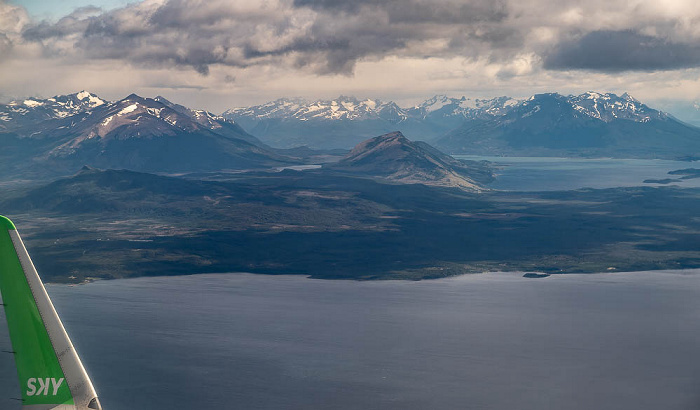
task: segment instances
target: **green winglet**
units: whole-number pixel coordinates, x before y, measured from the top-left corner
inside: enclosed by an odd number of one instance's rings
[[[0,228],[8,230],[16,230],[15,226],[12,221],[8,218],[4,216],[0,215]]]
[[[0,279],[0,291],[2,295],[9,333],[22,392],[22,401],[25,406],[34,405],[74,405],[74,401],[58,356],[54,348],[45,323],[24,270],[29,268],[21,263],[18,251],[10,235],[17,235],[15,225],[8,219],[0,216]],[[36,292],[45,292],[42,285]]]

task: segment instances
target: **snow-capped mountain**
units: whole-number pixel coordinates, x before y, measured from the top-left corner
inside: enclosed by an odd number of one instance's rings
[[[449,132],[435,142],[438,147],[450,153],[493,155],[550,156],[595,156],[662,158],[677,158],[687,155],[694,155],[700,152],[700,129],[681,122],[668,114],[651,108],[627,94],[621,95],[588,92],[577,96],[564,96],[556,93],[538,94],[513,106],[502,114],[490,117],[468,119],[459,127]]]
[[[598,119],[608,123],[620,119],[629,120],[637,122],[647,122],[653,120],[665,120],[670,116],[666,113],[652,109],[625,92],[621,97],[611,93],[602,94],[594,92],[588,92],[577,96],[569,96],[568,99],[574,109],[590,117]]]
[[[416,106],[406,110],[411,117],[424,119],[429,118],[436,119],[453,117],[476,118],[503,114],[512,107],[521,101],[508,97],[499,97],[491,99],[473,99],[465,97],[457,98],[453,98],[442,95],[437,95]]]
[[[30,156],[31,161],[20,161],[29,165],[41,164],[40,168],[50,168],[59,172],[73,172],[86,164],[101,168],[123,168],[142,171],[175,172],[250,168],[286,165],[295,161],[275,153],[236,124],[204,111],[194,110],[172,103],[161,97],[157,99],[143,98],[134,93],[121,100],[110,103],[105,102],[71,116],[60,116],[18,128],[0,135],[12,149]]]
[[[0,104],[0,130],[10,130],[20,128],[24,126],[46,120],[64,118],[85,112],[105,104],[108,102],[87,91],[82,91],[77,93],[44,99],[30,98],[18,101],[14,101],[7,104]]]

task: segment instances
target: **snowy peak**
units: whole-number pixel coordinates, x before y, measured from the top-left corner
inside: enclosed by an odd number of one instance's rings
[[[23,100],[13,101],[5,105],[0,104],[0,129],[16,129],[29,124],[52,119],[59,119],[90,111],[107,103],[107,102],[96,95],[86,91],[67,95],[56,96],[47,99],[29,98]]]
[[[523,118],[533,115],[540,111],[544,114],[572,109],[578,115],[608,123],[619,120],[625,120],[644,123],[653,120],[665,120],[669,119],[669,114],[653,109],[642,103],[627,93],[621,96],[611,93],[599,93],[590,91],[577,96],[570,95],[566,96],[556,93],[547,93],[534,95],[517,106],[515,112]]]
[[[132,94],[121,100],[104,106],[100,110],[95,112],[96,117],[87,123],[89,129],[83,130],[83,134],[88,138],[98,137],[103,138],[111,137],[116,138],[122,138],[148,136],[173,135],[179,132],[193,132],[203,128],[199,123],[186,113],[182,113],[155,99],[145,98]]]
[[[84,90],[71,96],[69,96],[81,102],[81,105],[88,106],[86,107],[93,108],[107,103],[96,95]]]
[[[78,93],[51,97],[47,99],[37,99],[31,98],[20,101],[9,102],[8,106],[23,107],[30,109],[40,107],[44,107],[56,110],[59,118],[88,110],[107,103],[96,95],[86,91],[82,91]]]
[[[569,96],[568,100],[575,110],[588,116],[606,122],[610,122],[618,119],[622,119],[637,122],[647,122],[651,120],[663,120],[668,118],[668,114],[652,109],[639,101],[627,93],[625,93],[621,96],[611,93],[607,93],[603,94],[594,92],[587,92],[578,96]]]

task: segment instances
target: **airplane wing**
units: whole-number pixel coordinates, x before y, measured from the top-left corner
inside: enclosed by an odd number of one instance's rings
[[[15,227],[9,219],[0,215],[0,288],[22,394],[23,410],[74,410],[101,409],[94,387],[75,350]]]

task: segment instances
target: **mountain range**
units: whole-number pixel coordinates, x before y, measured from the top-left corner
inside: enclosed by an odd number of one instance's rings
[[[268,144],[275,146],[293,146],[304,145],[317,148],[350,148],[366,138],[398,130],[411,139],[427,141],[447,153],[489,155],[621,157],[628,158],[664,158],[697,157],[700,152],[700,128],[682,122],[669,114],[649,107],[628,94],[586,92],[580,95],[565,96],[557,93],[538,94],[524,100],[502,97],[487,100],[436,96],[414,107],[402,108],[395,103],[369,99],[363,100],[342,96],[335,100],[308,102],[298,99],[283,99],[256,106],[227,110],[222,116],[236,121]]]
[[[535,95],[525,100],[502,97],[485,100],[436,96],[414,107],[402,108],[393,102],[349,97],[309,103],[299,99],[283,99],[257,106],[229,110],[219,115],[173,103],[162,97],[146,98],[133,94],[111,103],[85,90],[78,93],[45,99],[31,98],[0,105],[0,140],[4,144],[0,154],[0,175],[28,178],[73,174],[84,165],[149,172],[180,173],[226,170],[266,169],[304,164],[320,164],[340,158],[337,151],[318,152],[317,149],[351,149],[366,140],[398,131],[413,141],[426,141],[430,147],[411,142],[409,152],[429,152],[435,148],[448,154],[689,159],[700,159],[700,129],[682,122],[667,113],[651,108],[630,96],[589,92],[574,97],[553,93]],[[401,174],[384,169],[377,175],[386,177]]]
[[[302,99],[281,99],[256,106],[230,109],[221,114],[225,118],[233,120],[270,145],[285,148],[305,145],[314,148],[330,149],[335,148],[351,148],[358,143],[368,138],[399,130],[412,139],[419,140],[432,140],[457,127],[466,119],[473,118],[491,117],[505,112],[518,101],[508,97],[501,97],[487,100],[449,97],[439,94],[414,107],[402,108],[395,103],[372,99],[359,100],[353,97],[341,96],[337,99],[308,102]]]

